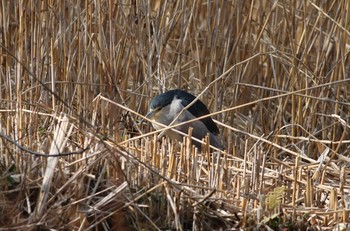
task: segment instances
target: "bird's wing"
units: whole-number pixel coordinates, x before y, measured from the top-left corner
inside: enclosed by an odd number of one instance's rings
[[[196,117],[199,117],[210,114],[209,110],[207,108],[204,103],[203,103],[199,100],[197,100],[193,105],[188,108],[192,115]],[[219,130],[217,126],[214,122],[211,117],[207,117],[200,120],[205,124],[209,131],[215,135],[217,135],[219,134]],[[182,105],[185,107],[195,99],[195,98],[197,98],[190,94],[186,94],[186,98],[185,96],[182,101]]]

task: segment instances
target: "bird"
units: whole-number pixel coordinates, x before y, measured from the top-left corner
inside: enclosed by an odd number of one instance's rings
[[[154,97],[150,102],[148,108],[147,118],[158,123],[152,122],[152,126],[157,130],[164,128],[164,126],[159,125],[159,123],[167,126],[172,123],[175,118],[178,117],[172,125],[174,125],[210,114],[208,109],[205,104],[198,99],[189,107],[180,114],[180,112],[196,98],[195,96],[181,89],[173,89]],[[218,149],[223,150],[223,146],[218,137],[219,133],[219,129],[210,116],[204,118],[174,127],[187,135],[189,127],[193,127],[192,136],[200,140],[209,135],[210,144]],[[182,141],[184,136],[170,129],[163,132],[172,140]],[[201,143],[193,140],[193,144],[201,151]]]

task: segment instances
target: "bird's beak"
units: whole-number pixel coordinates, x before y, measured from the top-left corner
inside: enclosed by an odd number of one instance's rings
[[[149,119],[151,119],[154,113],[154,111],[150,110],[152,111],[150,111],[144,116],[147,117]],[[145,120],[143,117],[142,120],[141,119],[140,124],[142,124]]]
[[[146,117],[150,119],[151,119],[152,115],[153,117],[154,111],[152,110],[148,112],[145,116]]]

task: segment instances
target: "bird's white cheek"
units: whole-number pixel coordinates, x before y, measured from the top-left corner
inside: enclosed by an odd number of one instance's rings
[[[153,128],[157,130],[161,129],[162,127],[159,125],[155,123],[152,123]]]

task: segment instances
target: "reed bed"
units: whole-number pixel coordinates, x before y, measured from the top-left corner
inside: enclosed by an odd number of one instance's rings
[[[139,1],[135,0],[125,1],[5,1],[0,1],[0,137],[0,230],[270,230],[349,230],[350,197],[349,114],[349,100],[350,2],[345,0],[247,1]],[[172,142],[152,129],[149,122],[139,123],[146,113],[149,100],[159,92],[179,87],[197,95],[209,108],[221,131],[220,137],[226,148],[223,152],[200,152],[191,145],[191,130],[181,143]],[[202,150],[211,150],[206,142]]]

